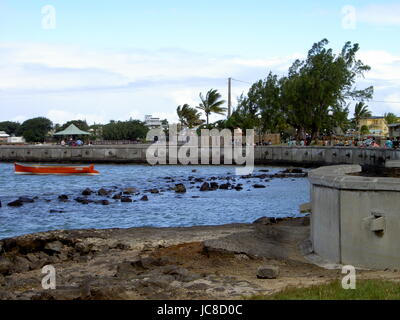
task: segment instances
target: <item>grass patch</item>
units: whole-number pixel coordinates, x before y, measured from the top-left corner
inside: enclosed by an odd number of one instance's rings
[[[249,299],[254,300],[400,300],[400,284],[394,282],[381,280],[360,280],[356,282],[356,290],[344,290],[341,285],[341,281],[336,281],[328,284],[308,287],[309,288],[288,288],[283,291],[270,296],[254,296]]]

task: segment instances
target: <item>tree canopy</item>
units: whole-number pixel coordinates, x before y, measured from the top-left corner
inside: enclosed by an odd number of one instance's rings
[[[141,139],[145,138],[147,133],[149,130],[142,121],[136,120],[130,120],[128,121],[116,121],[118,122],[112,121],[102,127],[102,133],[103,139],[108,140],[132,140]]]
[[[214,113],[222,115],[226,113],[226,108],[222,107],[222,106],[225,102],[225,101],[221,99],[221,94],[215,89],[210,89],[207,93],[205,98],[201,92],[199,95],[201,101],[198,107],[197,105],[197,108],[201,110],[205,113],[206,117],[206,123],[208,126],[209,122],[209,117],[211,113]]]
[[[18,134],[23,136],[27,142],[44,142],[49,133],[52,128],[53,124],[49,119],[42,117],[38,117],[24,121],[18,130]]]
[[[3,121],[5,122],[0,122],[0,131],[4,131],[8,134],[10,135],[14,134],[18,134],[17,133],[21,125],[20,123],[11,121]]]
[[[178,106],[177,110],[177,114],[180,122],[182,126],[190,128],[192,128],[200,125],[205,121],[200,119],[201,115],[196,109],[191,107],[187,104],[182,105],[184,106]]]

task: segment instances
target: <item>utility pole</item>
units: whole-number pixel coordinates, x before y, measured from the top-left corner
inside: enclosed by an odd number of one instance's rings
[[[231,115],[231,84],[232,78],[228,78],[228,119]]]

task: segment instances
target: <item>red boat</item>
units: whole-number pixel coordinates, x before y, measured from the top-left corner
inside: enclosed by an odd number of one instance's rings
[[[93,164],[89,166],[70,166],[48,165],[26,165],[14,163],[15,167],[15,174],[27,174],[48,175],[52,174],[65,175],[96,175],[100,174],[99,171],[95,170]]]

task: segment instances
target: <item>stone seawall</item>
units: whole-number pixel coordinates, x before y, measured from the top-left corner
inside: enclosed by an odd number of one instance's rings
[[[7,162],[17,161],[22,162],[42,162],[75,163],[147,163],[146,158],[146,151],[149,146],[148,144],[139,144],[135,145],[121,145],[72,147],[50,146],[0,146],[0,161]],[[327,147],[298,147],[276,146],[257,146],[254,151],[256,164],[281,164],[309,166],[314,166],[338,164],[350,164],[369,165],[373,166],[382,165],[388,160],[400,160],[400,151],[391,150],[380,148]],[[221,157],[221,163],[224,163],[223,147],[219,150]]]

